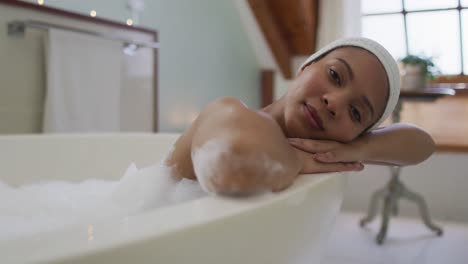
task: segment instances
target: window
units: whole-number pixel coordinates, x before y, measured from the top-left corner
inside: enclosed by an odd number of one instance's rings
[[[384,1],[362,0],[362,34],[379,42],[388,49],[391,54],[397,59],[401,58],[408,54],[422,55],[433,57],[435,63],[440,70],[442,75],[468,75],[468,0],[388,0]]]

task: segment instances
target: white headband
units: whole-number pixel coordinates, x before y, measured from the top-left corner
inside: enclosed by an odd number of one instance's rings
[[[299,71],[308,65],[322,55],[336,48],[344,46],[352,46],[362,48],[368,51],[376,56],[384,67],[389,83],[389,94],[385,110],[380,119],[368,129],[371,130],[377,128],[393,111],[398,101],[400,90],[400,79],[399,70],[396,62],[388,51],[378,43],[370,39],[364,38],[348,38],[337,40],[327,45],[309,57],[300,67]]]

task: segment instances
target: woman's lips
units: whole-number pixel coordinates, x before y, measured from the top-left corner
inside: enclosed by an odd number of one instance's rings
[[[305,114],[308,120],[312,127],[313,127],[320,130],[324,130],[322,121],[318,115],[315,109],[310,105],[306,103],[305,103],[303,107]]]

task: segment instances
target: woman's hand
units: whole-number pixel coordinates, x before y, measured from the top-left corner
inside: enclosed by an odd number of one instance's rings
[[[301,145],[300,147],[293,144],[292,145],[302,164],[302,169],[300,170],[300,174],[327,173],[326,172],[352,171],[359,171],[364,168],[363,164],[359,162],[345,162],[339,161],[335,162],[331,161],[325,162],[319,160],[315,157],[319,154],[317,153],[312,153],[306,150],[304,150],[304,146]]]
[[[360,142],[342,143],[334,141],[322,140],[301,139],[297,138],[290,138],[289,141],[291,145],[295,148],[302,159],[303,165],[302,173],[332,172],[335,171],[361,171],[364,167],[361,162],[365,160],[365,153]]]

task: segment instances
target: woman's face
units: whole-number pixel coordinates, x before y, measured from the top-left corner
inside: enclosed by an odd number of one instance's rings
[[[359,48],[349,47],[344,47],[333,50],[321,59],[310,64],[301,71],[291,85],[286,96],[285,111],[285,124],[288,137],[324,139],[346,142],[352,141],[364,131],[378,120],[384,111],[388,94],[388,84],[385,70],[377,58],[369,52]]]

